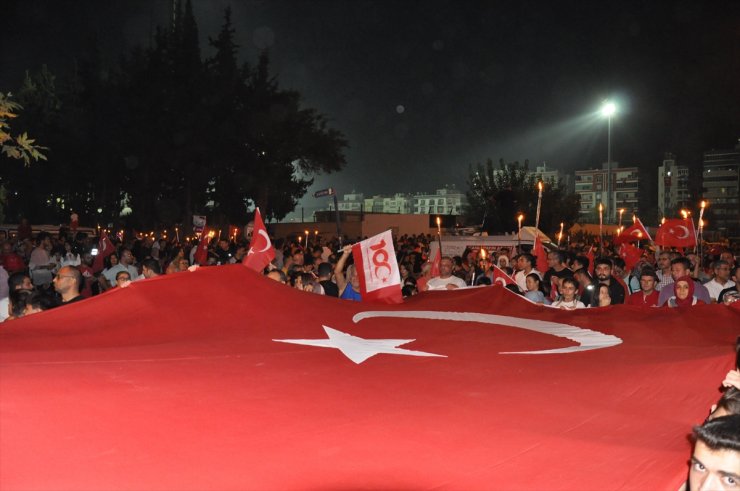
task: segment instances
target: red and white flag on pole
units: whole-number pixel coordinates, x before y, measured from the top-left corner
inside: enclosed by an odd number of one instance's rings
[[[430,244],[430,256],[428,262],[432,265],[430,273],[431,277],[435,277],[440,275],[441,251],[440,247],[435,243]]]
[[[547,253],[544,248],[543,244],[539,236],[536,236],[533,248],[532,253],[535,257],[536,261],[536,266],[537,270],[543,274],[548,270]]]
[[[652,239],[647,230],[642,223],[639,218],[635,218],[634,224],[626,229],[613,240],[616,245],[623,243],[645,240],[652,241]]]
[[[275,251],[262,219],[258,207],[255,212],[254,221],[254,226],[249,251],[242,261],[243,265],[260,273],[275,257]]]
[[[209,234],[211,233],[206,226],[202,230],[200,240],[193,258],[195,264],[202,265],[206,264],[208,255],[208,246],[211,238]]]
[[[505,287],[510,284],[516,285],[515,281],[501,269],[497,266],[493,264],[493,279],[492,281],[494,284],[498,283]]]
[[[354,261],[360,282],[362,300],[394,304],[402,303],[401,280],[390,230],[382,233],[353,245],[352,250]]]
[[[659,227],[656,235],[655,244],[666,247],[692,247],[696,246],[696,233],[692,219],[668,219]]]
[[[104,269],[104,259],[109,256],[115,252],[115,247],[108,237],[104,230],[100,232],[100,237],[98,247],[98,253],[95,257],[92,268],[94,273],[98,273]]]
[[[627,243],[622,243],[618,251],[620,257],[625,261],[626,271],[631,271],[634,267],[640,260],[642,256],[642,250],[632,245]]]

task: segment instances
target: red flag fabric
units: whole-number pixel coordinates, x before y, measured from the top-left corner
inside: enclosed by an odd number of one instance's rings
[[[627,272],[631,271],[634,267],[640,260],[642,256],[642,250],[630,244],[626,243],[622,243],[619,249],[619,255],[625,262]]]
[[[547,254],[545,250],[542,242],[540,238],[536,235],[532,253],[536,258],[536,269],[543,274],[548,270]]]
[[[435,277],[440,275],[441,252],[440,249],[437,249],[431,261],[432,266],[430,271],[431,277]]]
[[[254,226],[252,234],[252,238],[249,251],[242,261],[243,265],[260,273],[275,257],[275,251],[262,219],[258,207],[255,212],[254,221]]]
[[[512,284],[516,285],[515,281],[501,269],[497,266],[493,264],[493,284],[498,283],[505,287],[507,285]]]
[[[204,227],[201,235],[199,243],[193,257],[195,263],[199,265],[203,265],[207,263],[208,253],[208,248],[211,238],[209,234],[210,232],[208,228]]]
[[[696,234],[692,219],[667,219],[658,229],[655,240],[655,244],[665,247],[692,247],[696,246]]]
[[[636,218],[634,224],[626,229],[620,234],[614,238],[614,243],[617,245],[629,242],[635,242],[641,240],[653,241],[647,230],[642,223],[639,218]]]
[[[101,230],[98,246],[98,252],[94,259],[92,269],[94,274],[104,270],[104,259],[114,253],[116,249],[104,230]]]
[[[400,275],[394,249],[391,231],[387,231],[355,244],[351,247],[360,283],[361,293],[363,301],[371,301],[394,304],[403,302]]]
[[[733,365],[740,309],[717,304],[678,309],[618,306],[568,311],[535,305],[501,287],[425,292],[397,306],[371,306],[291,289],[238,265],[213,267],[140,281],[73,304],[5,323],[0,331],[0,476],[3,489],[177,490],[272,489],[361,489],[674,490],[685,480],[691,447],[687,436],[720,395],[716,387]],[[208,292],[208,308],[194,299],[193,292]]]
[[[595,257],[593,251],[593,246],[591,246],[586,254],[586,256],[589,260],[589,265],[588,267],[589,273],[592,277],[594,276],[595,262]]]

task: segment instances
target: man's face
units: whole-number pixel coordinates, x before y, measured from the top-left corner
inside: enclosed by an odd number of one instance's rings
[[[452,270],[452,261],[449,259],[445,259],[441,260],[439,268],[440,272],[440,277],[442,278],[446,278],[450,276],[451,276]]]
[[[691,491],[714,491],[735,490],[740,488],[740,452],[729,450],[712,450],[701,441],[697,441],[691,460],[691,467],[689,475],[689,483]]]
[[[640,279],[640,286],[644,293],[650,293],[654,290],[655,286],[655,280],[653,276],[642,276]]]
[[[665,270],[670,267],[670,259],[668,254],[661,254],[658,258],[657,262],[658,266],[661,270]]]
[[[131,252],[132,251],[126,250],[121,254],[120,261],[121,263],[125,265],[129,265],[133,263],[133,256]]]
[[[604,281],[608,279],[611,275],[611,269],[612,269],[609,265],[605,264],[600,264],[595,267],[595,273],[597,277],[600,281]]]
[[[734,258],[731,252],[722,252],[720,255],[720,259],[726,261],[730,265],[734,264]]]
[[[558,254],[554,252],[550,252],[547,256],[547,261],[549,269],[550,268],[555,268],[559,263],[559,261]]]
[[[296,253],[292,256],[293,262],[294,264],[302,266],[304,263],[304,257],[303,253]]]
[[[683,276],[687,276],[689,273],[688,269],[681,263],[671,264],[671,275],[674,280]]]
[[[730,265],[720,265],[714,269],[714,271],[716,278],[720,279],[723,283],[728,281],[730,276]]]
[[[63,294],[67,292],[71,289],[74,284],[74,277],[70,269],[66,267],[59,269],[58,274],[54,277],[53,281],[53,285],[55,289],[58,293]]]

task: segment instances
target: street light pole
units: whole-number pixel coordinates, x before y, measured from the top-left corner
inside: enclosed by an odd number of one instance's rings
[[[607,117],[608,125],[607,159],[607,182],[606,191],[607,195],[606,204],[606,211],[607,221],[611,218],[612,201],[611,186],[611,122],[612,116],[616,111],[616,105],[610,101],[605,101],[602,107],[601,112],[603,116]]]

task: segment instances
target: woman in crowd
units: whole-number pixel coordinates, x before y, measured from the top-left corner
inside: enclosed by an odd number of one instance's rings
[[[605,307],[611,305],[612,303],[611,293],[608,285],[602,283],[598,285],[598,307]]]
[[[703,302],[694,295],[694,290],[695,288],[693,279],[689,276],[683,276],[675,280],[673,287],[674,295],[665,303],[668,307],[672,308],[692,306]]]
[[[541,279],[536,273],[531,273],[525,277],[527,291],[524,296],[528,299],[539,304],[551,304],[550,300],[546,298]]]

